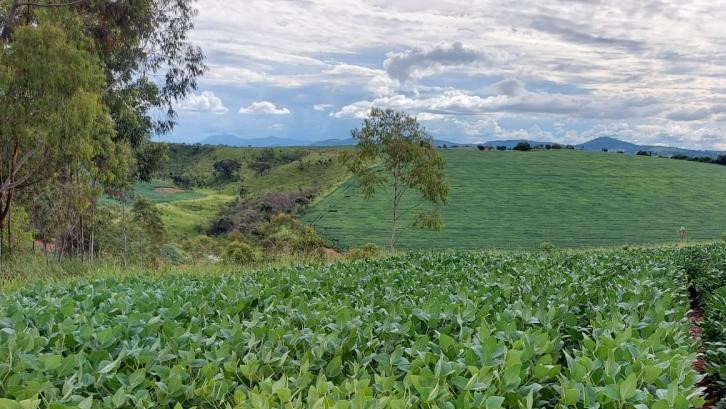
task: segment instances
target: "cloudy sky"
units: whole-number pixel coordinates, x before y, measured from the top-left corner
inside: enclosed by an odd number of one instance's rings
[[[196,94],[179,104],[179,126],[166,140],[194,142],[214,134],[232,134],[244,138],[276,136],[307,141],[346,137],[373,105],[414,113],[434,137],[464,142],[522,138],[576,143],[599,136],[611,136],[638,143],[675,145],[684,147],[726,149],[726,7],[718,0],[551,0],[439,0],[249,0],[241,1],[199,0],[199,13],[192,39],[204,49],[209,67]]]

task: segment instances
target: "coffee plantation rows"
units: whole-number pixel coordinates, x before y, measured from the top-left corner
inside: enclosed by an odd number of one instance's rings
[[[42,285],[0,296],[0,398],[0,408],[124,408],[128,407],[221,408],[528,408],[698,408],[704,403],[701,376],[691,368],[699,345],[689,337],[689,284],[710,295],[704,332],[723,338],[726,292],[723,288],[725,249],[718,247],[691,249],[660,249],[602,252],[587,251],[546,254],[499,254],[456,252],[411,254],[382,260],[289,268],[245,274],[204,277],[193,276],[143,277]],[[709,372],[726,374],[724,355],[709,356]],[[696,270],[683,264],[709,255]]]

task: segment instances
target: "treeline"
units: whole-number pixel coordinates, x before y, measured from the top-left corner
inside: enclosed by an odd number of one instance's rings
[[[518,151],[543,150],[560,150],[565,149],[569,150],[573,150],[576,148],[572,145],[568,144],[560,144],[556,143],[550,144],[541,144],[533,145],[527,142],[520,142],[515,145],[510,149]],[[489,151],[494,150],[503,151],[510,150],[506,145],[490,146],[492,145],[480,145],[482,144],[476,146],[481,151]],[[443,147],[446,148],[445,144]]]
[[[106,238],[109,222],[118,220],[127,234],[132,228],[125,208],[133,206],[130,193],[135,180],[148,180],[166,155],[164,145],[151,143],[151,135],[168,133],[175,125],[174,103],[195,89],[197,79],[205,70],[202,51],[187,39],[196,13],[191,0],[96,1],[82,0],[61,3],[48,1],[28,2],[0,0],[0,168],[0,259],[12,256],[17,244],[31,236],[46,248],[52,242],[58,258],[92,258],[114,241]],[[123,214],[105,214],[112,210],[101,204],[103,194],[116,198],[124,207]],[[119,234],[128,243],[129,235]],[[144,213],[140,206],[137,215]]]

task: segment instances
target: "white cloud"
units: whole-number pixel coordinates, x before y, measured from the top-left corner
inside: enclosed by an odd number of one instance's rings
[[[473,95],[461,90],[447,90],[430,96],[414,97],[400,94],[395,96],[378,98],[370,101],[359,101],[344,107],[332,115],[338,118],[361,117],[363,110],[374,106],[406,111],[412,113],[423,113],[453,115],[472,115],[500,113],[543,114],[575,116],[585,118],[637,118],[655,114],[662,110],[657,99],[640,95],[625,95],[617,97],[592,95],[577,95],[533,92],[522,89],[512,96],[506,95],[481,96]]]
[[[212,92],[210,91],[205,91],[198,95],[194,94],[190,95],[180,103],[180,109],[188,111],[201,112],[209,112],[222,115],[221,114],[228,112],[228,108],[225,107],[221,99]]]
[[[259,102],[254,102],[248,106],[240,108],[239,113],[244,114],[260,114],[279,115],[283,115],[290,114],[290,109],[282,107],[278,108],[276,105],[271,102],[267,101],[257,101]]]
[[[333,107],[333,104],[317,104],[313,106],[313,109],[316,111],[321,111],[319,112],[325,111]]]
[[[243,2],[198,0],[199,15],[191,38],[204,49],[210,69],[199,84],[223,85],[237,89],[298,88],[343,108],[331,113],[331,117],[361,118],[374,103],[395,107],[435,118],[442,115],[471,122],[466,116],[505,114],[528,123],[521,126],[508,124],[512,132],[529,131],[532,122],[563,122],[562,136],[582,137],[584,128],[596,126],[580,122],[577,133],[568,128],[568,118],[589,118],[604,126],[609,122],[629,121],[628,134],[667,141],[669,133],[690,132],[684,143],[722,145],[726,142],[722,129],[726,121],[725,98],[726,91],[726,42],[722,41],[726,8],[718,1],[649,0],[624,2],[554,0],[550,1],[523,0],[513,8],[510,0],[425,0],[315,0],[293,1],[250,0]],[[275,100],[298,113],[291,101]],[[437,93],[425,87],[440,87]],[[307,101],[301,112],[314,103]]]

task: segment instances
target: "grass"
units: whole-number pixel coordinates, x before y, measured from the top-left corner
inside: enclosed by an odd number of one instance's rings
[[[257,175],[249,167],[249,163],[261,152],[262,148],[247,148],[235,147],[172,145],[170,147],[169,159],[150,183],[137,183],[134,187],[134,193],[156,203],[162,214],[162,219],[172,239],[181,239],[204,233],[210,222],[226,206],[238,198],[240,187],[245,186],[248,192],[245,198],[256,198],[269,193],[286,191],[316,189],[323,195],[333,190],[349,178],[347,171],[336,160],[337,150],[324,148],[316,149],[284,148],[274,148],[277,153],[293,151],[303,151],[307,154],[301,160],[285,164],[278,164],[263,175]],[[215,180],[213,173],[213,163],[223,159],[237,159],[243,164],[239,172],[240,179],[221,183]],[[195,187],[178,192],[162,192],[158,188],[176,188],[170,177],[174,175],[183,175],[202,184],[204,188]],[[105,203],[117,206],[117,202],[105,197]]]
[[[575,151],[489,152],[462,149],[441,151],[447,163],[446,172],[450,187],[449,204],[443,209],[444,229],[438,232],[405,230],[400,237],[399,246],[404,249],[481,248],[537,248],[546,240],[559,247],[607,247],[628,244],[655,244],[676,241],[678,228],[683,225],[688,229],[688,240],[716,240],[726,228],[726,167],[715,165],[612,153],[592,153]],[[301,219],[312,225],[336,247],[347,248],[369,242],[385,246],[389,237],[390,201],[388,191],[384,189],[367,201],[361,195],[354,180],[349,180],[307,212]],[[409,200],[403,208],[416,206],[415,200]]]
[[[151,201],[158,203],[165,203],[184,200],[189,200],[201,198],[205,196],[205,194],[201,192],[193,190],[184,190],[180,192],[171,192],[160,190],[166,188],[176,188],[172,183],[161,180],[153,180],[150,182],[140,182],[134,185],[134,195],[142,196]]]

